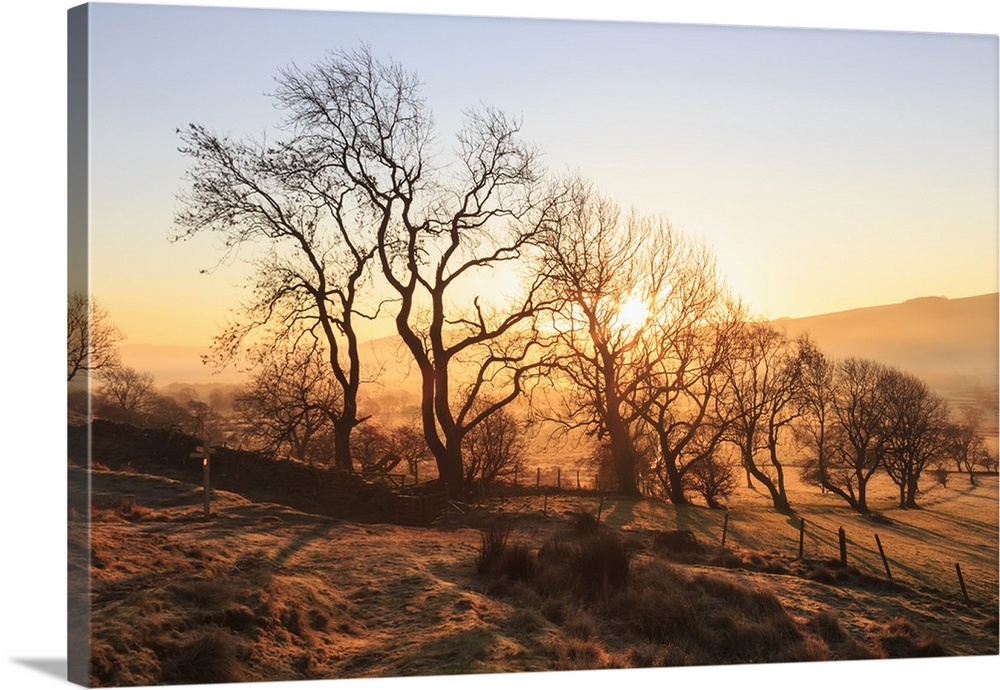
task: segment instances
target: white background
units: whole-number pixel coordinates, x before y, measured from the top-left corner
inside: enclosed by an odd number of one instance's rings
[[[66,11],[73,3],[39,0],[7,4],[0,20],[2,144],[0,150],[0,217],[3,302],[0,332],[6,386],[1,398],[0,500],[3,530],[0,545],[0,619],[2,623],[0,687],[22,689],[65,686],[65,437],[62,369],[65,297]],[[472,3],[458,1],[366,2],[251,0],[247,2],[205,2],[214,5],[608,19],[699,23],[956,32],[998,34],[997,10],[987,1],[949,0],[928,8],[925,3],[845,0],[834,3],[708,1],[659,4],[629,0],[609,2],[495,1]],[[475,677],[476,687],[499,690],[513,682],[539,688],[554,684],[631,684],[650,688],[670,685],[833,688],[859,683],[925,689],[947,684],[989,688],[1000,675],[1000,656],[941,660],[756,666]],[[272,688],[467,688],[470,678],[419,680],[316,681],[307,685],[282,683],[230,686]]]

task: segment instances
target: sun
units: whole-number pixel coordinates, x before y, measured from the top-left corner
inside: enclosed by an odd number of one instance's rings
[[[635,331],[639,330],[643,327],[649,316],[649,309],[646,301],[636,296],[630,296],[622,305],[618,311],[616,320],[620,326],[629,330]]]

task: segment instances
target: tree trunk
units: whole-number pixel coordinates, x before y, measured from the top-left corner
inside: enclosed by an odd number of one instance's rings
[[[906,502],[905,507],[910,508],[917,508],[916,495],[918,487],[918,481],[916,477],[911,477],[906,483]]]
[[[618,484],[618,491],[620,495],[631,497],[637,497],[641,495],[635,477],[635,457],[631,442],[627,434],[612,435],[611,442],[612,462]]]
[[[755,465],[752,452],[749,448],[744,448],[743,453],[744,465],[750,475],[759,481],[768,489],[774,508],[779,512],[786,513],[790,512],[790,506],[787,500],[787,497],[782,494],[771,480],[760,470]]]
[[[854,506],[857,511],[863,514],[867,514],[870,512],[867,503],[867,481],[860,477],[858,477],[858,488],[856,505]]]
[[[334,465],[337,469],[352,473],[355,472],[351,455],[350,435],[354,426],[353,419],[349,419],[344,416],[334,421]]]
[[[456,441],[447,443],[446,452],[441,463],[439,459],[438,466],[440,480],[445,484],[449,498],[453,500],[462,500],[466,497],[466,493],[460,444]]]

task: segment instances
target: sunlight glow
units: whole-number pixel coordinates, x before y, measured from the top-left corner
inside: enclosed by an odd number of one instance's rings
[[[649,316],[649,310],[648,305],[645,300],[637,296],[630,296],[622,305],[619,310],[616,319],[617,325],[631,331],[638,331],[643,327]]]

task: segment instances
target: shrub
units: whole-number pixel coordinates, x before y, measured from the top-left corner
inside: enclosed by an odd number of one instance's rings
[[[949,475],[949,470],[944,467],[938,467],[931,470],[931,474],[937,482],[942,488],[946,488]]]

